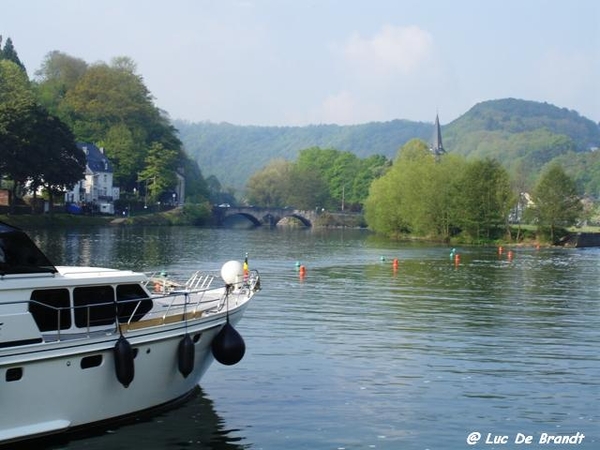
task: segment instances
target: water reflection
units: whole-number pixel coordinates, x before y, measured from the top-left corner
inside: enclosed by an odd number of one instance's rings
[[[213,402],[199,388],[192,398],[177,407],[160,413],[154,412],[146,413],[119,424],[84,430],[73,433],[10,445],[5,449],[18,450],[29,450],[33,448],[40,450],[79,449],[84,448],[90,450],[109,450],[127,449],[162,450],[191,448],[209,450],[241,450],[247,448],[239,434],[239,430],[228,429],[224,421],[215,411]],[[89,405],[92,409],[95,405]]]

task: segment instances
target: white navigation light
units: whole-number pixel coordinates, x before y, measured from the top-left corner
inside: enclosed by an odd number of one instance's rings
[[[243,282],[243,266],[241,262],[234,260],[232,260],[227,262],[222,266],[221,271],[221,276],[225,283],[229,285],[237,284]]]

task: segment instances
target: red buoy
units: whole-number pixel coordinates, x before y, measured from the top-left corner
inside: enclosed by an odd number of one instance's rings
[[[306,269],[304,265],[301,265],[299,269],[299,275],[302,280],[306,275]]]

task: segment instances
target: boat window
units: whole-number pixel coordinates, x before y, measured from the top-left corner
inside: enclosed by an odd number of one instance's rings
[[[125,284],[123,285],[118,285],[116,290],[119,314],[119,320],[121,323],[128,322],[131,317],[131,322],[139,321],[152,307],[152,300],[148,298],[146,291],[138,284]]]
[[[41,332],[50,331],[61,329],[67,329],[71,327],[70,298],[68,289],[45,289],[43,290],[34,290],[31,295],[29,306],[29,310]]]
[[[74,288],[73,293],[75,324],[77,327],[84,328],[88,326],[92,326],[109,325],[115,322],[115,315],[116,313],[114,299],[114,288],[108,286],[79,287]]]

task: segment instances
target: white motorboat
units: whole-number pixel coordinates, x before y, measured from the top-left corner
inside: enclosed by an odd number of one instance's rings
[[[16,441],[73,430],[100,422],[126,417],[183,399],[195,390],[200,379],[214,359],[226,365],[236,364],[244,356],[245,344],[233,326],[239,321],[253,296],[260,290],[260,275],[238,261],[228,261],[221,269],[221,277],[196,273],[185,283],[177,283],[164,276],[152,277],[133,271],[102,268],[54,266],[22,230],[0,223],[0,384],[0,400],[3,412],[0,416],[0,445]]]

